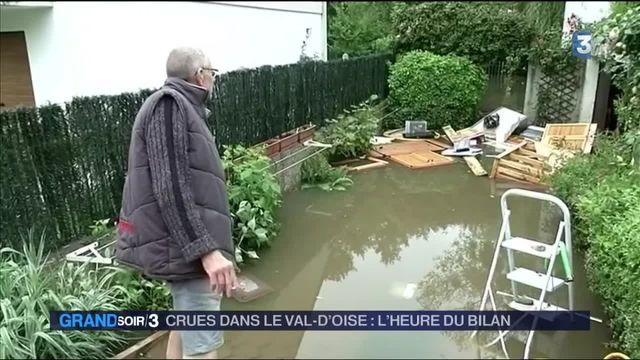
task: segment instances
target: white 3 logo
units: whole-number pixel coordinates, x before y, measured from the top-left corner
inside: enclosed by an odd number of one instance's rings
[[[590,42],[592,37],[590,34],[579,34],[578,36],[577,34],[577,39],[580,43],[580,47],[576,47],[576,51],[581,54],[590,54],[592,49],[592,47]]]

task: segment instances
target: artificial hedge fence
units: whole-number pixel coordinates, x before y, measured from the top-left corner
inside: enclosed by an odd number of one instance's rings
[[[0,112],[0,247],[9,246],[21,248],[21,235],[32,229],[39,231],[46,229],[52,241],[46,245],[51,249],[58,248],[87,234],[88,228],[96,219],[117,218],[126,169],[128,148],[132,124],[139,108],[153,90],[144,90],[137,93],[125,93],[113,96],[78,97],[62,106],[51,105]],[[388,93],[386,84],[388,55],[380,54],[346,60],[316,61],[230,72],[222,75],[218,81],[216,91],[208,106],[213,112],[207,123],[215,136],[219,147],[232,144],[254,145],[298,126],[310,123],[320,124],[324,119],[334,117],[350,106],[366,100],[374,93],[383,98]]]

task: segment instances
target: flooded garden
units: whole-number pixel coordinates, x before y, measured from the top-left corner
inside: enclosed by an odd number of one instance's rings
[[[274,292],[244,305],[231,299],[223,301],[223,310],[478,310],[500,226],[499,196],[508,188],[523,186],[516,183],[496,183],[486,177],[478,178],[470,174],[463,162],[453,165],[421,171],[412,170],[395,164],[382,169],[373,169],[353,176],[354,183],[348,191],[327,193],[314,189],[288,193],[284,197],[284,204],[278,215],[283,227],[273,247],[263,253],[260,262],[243,268],[273,288]],[[220,356],[234,358],[493,358],[502,356],[499,345],[485,349],[477,341],[469,339],[471,332],[373,331],[350,332],[342,331],[228,331]],[[536,358],[600,358],[606,355],[605,343],[609,340],[609,329],[601,324],[593,323],[591,330],[583,332],[538,332],[534,338],[532,356]],[[551,243],[559,219],[552,209],[534,201],[517,199],[512,203],[514,232]],[[581,255],[575,254],[575,309],[592,311],[592,315],[606,320],[598,297],[588,290]],[[522,356],[523,343],[514,338],[507,342],[510,355],[517,358]],[[165,343],[160,342],[142,358],[163,356]],[[503,290],[507,289],[505,262],[499,268],[505,281],[499,284]],[[560,292],[557,299],[561,303],[567,296]]]
[[[412,3],[333,3],[330,8],[328,61],[301,55],[299,62],[226,72],[217,78],[212,96],[205,104],[212,116],[204,119],[224,167],[236,268],[243,279],[253,279],[264,292],[252,299],[245,287],[221,303],[224,311],[426,311],[481,310],[490,272],[497,310],[508,310],[515,302],[536,310],[539,299],[564,307],[591,312],[589,331],[536,331],[527,358],[640,358],[640,205],[640,135],[638,22],[640,7],[612,6],[612,14],[595,23],[579,25],[593,30],[599,54],[588,60],[574,56],[567,35],[560,32],[565,3],[474,4],[446,2]],[[77,97],[67,103],[0,110],[0,206],[0,358],[165,358],[167,332],[51,330],[49,311],[171,310],[173,298],[164,282],[118,264],[113,255],[133,121],[152,89],[118,95]],[[528,333],[515,330],[506,336],[504,345],[485,346],[498,332],[435,331],[226,331],[219,358],[523,358]],[[571,243],[556,234],[564,214],[546,202],[517,197],[509,198],[510,236],[523,238],[508,245],[518,247],[511,260],[532,272],[514,272],[509,253],[493,262],[496,249],[506,248],[500,201],[508,189],[523,189],[554,196],[569,207]],[[539,281],[564,275],[561,287]]]

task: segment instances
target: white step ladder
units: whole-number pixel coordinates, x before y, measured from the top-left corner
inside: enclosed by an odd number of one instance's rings
[[[497,294],[514,298],[508,305],[512,309],[520,311],[567,311],[567,309],[545,302],[546,295],[555,291],[565,285],[568,286],[568,310],[574,310],[573,283],[573,264],[571,238],[571,222],[569,210],[565,203],[556,197],[548,194],[519,189],[509,189],[502,196],[500,202],[501,207],[502,223],[491,266],[483,294],[480,311],[484,311],[488,298],[491,303],[493,311],[497,311],[491,283],[493,279],[501,250],[507,250],[509,272],[506,276],[511,282],[512,293],[496,291]],[[562,210],[563,218],[559,224],[554,243],[548,244],[519,237],[512,237],[510,223],[511,212],[506,204],[509,196],[518,196],[551,202]],[[547,267],[545,273],[541,273],[522,267],[516,267],[514,260],[514,251],[545,259]],[[517,284],[529,286],[540,290],[539,298],[535,299],[530,297],[518,295],[517,290]],[[552,272],[558,255],[562,257],[567,278],[563,279],[552,276]],[[509,358],[505,345],[504,338],[510,330],[500,331],[498,337],[485,346],[491,346],[500,341],[505,356]],[[531,329],[528,334],[523,358],[528,359],[535,330]],[[534,321],[534,328],[537,321],[537,317]],[[473,332],[472,337],[476,335],[477,331]],[[523,303],[525,299],[527,304]]]

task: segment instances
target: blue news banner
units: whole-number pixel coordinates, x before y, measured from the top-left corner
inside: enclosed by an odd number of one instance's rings
[[[532,330],[568,330],[579,331],[590,330],[590,312],[586,311],[429,311],[189,311],[122,311],[118,312],[102,311],[51,311],[50,316],[50,330],[57,330],[250,330],[254,330],[357,331],[461,331]]]

